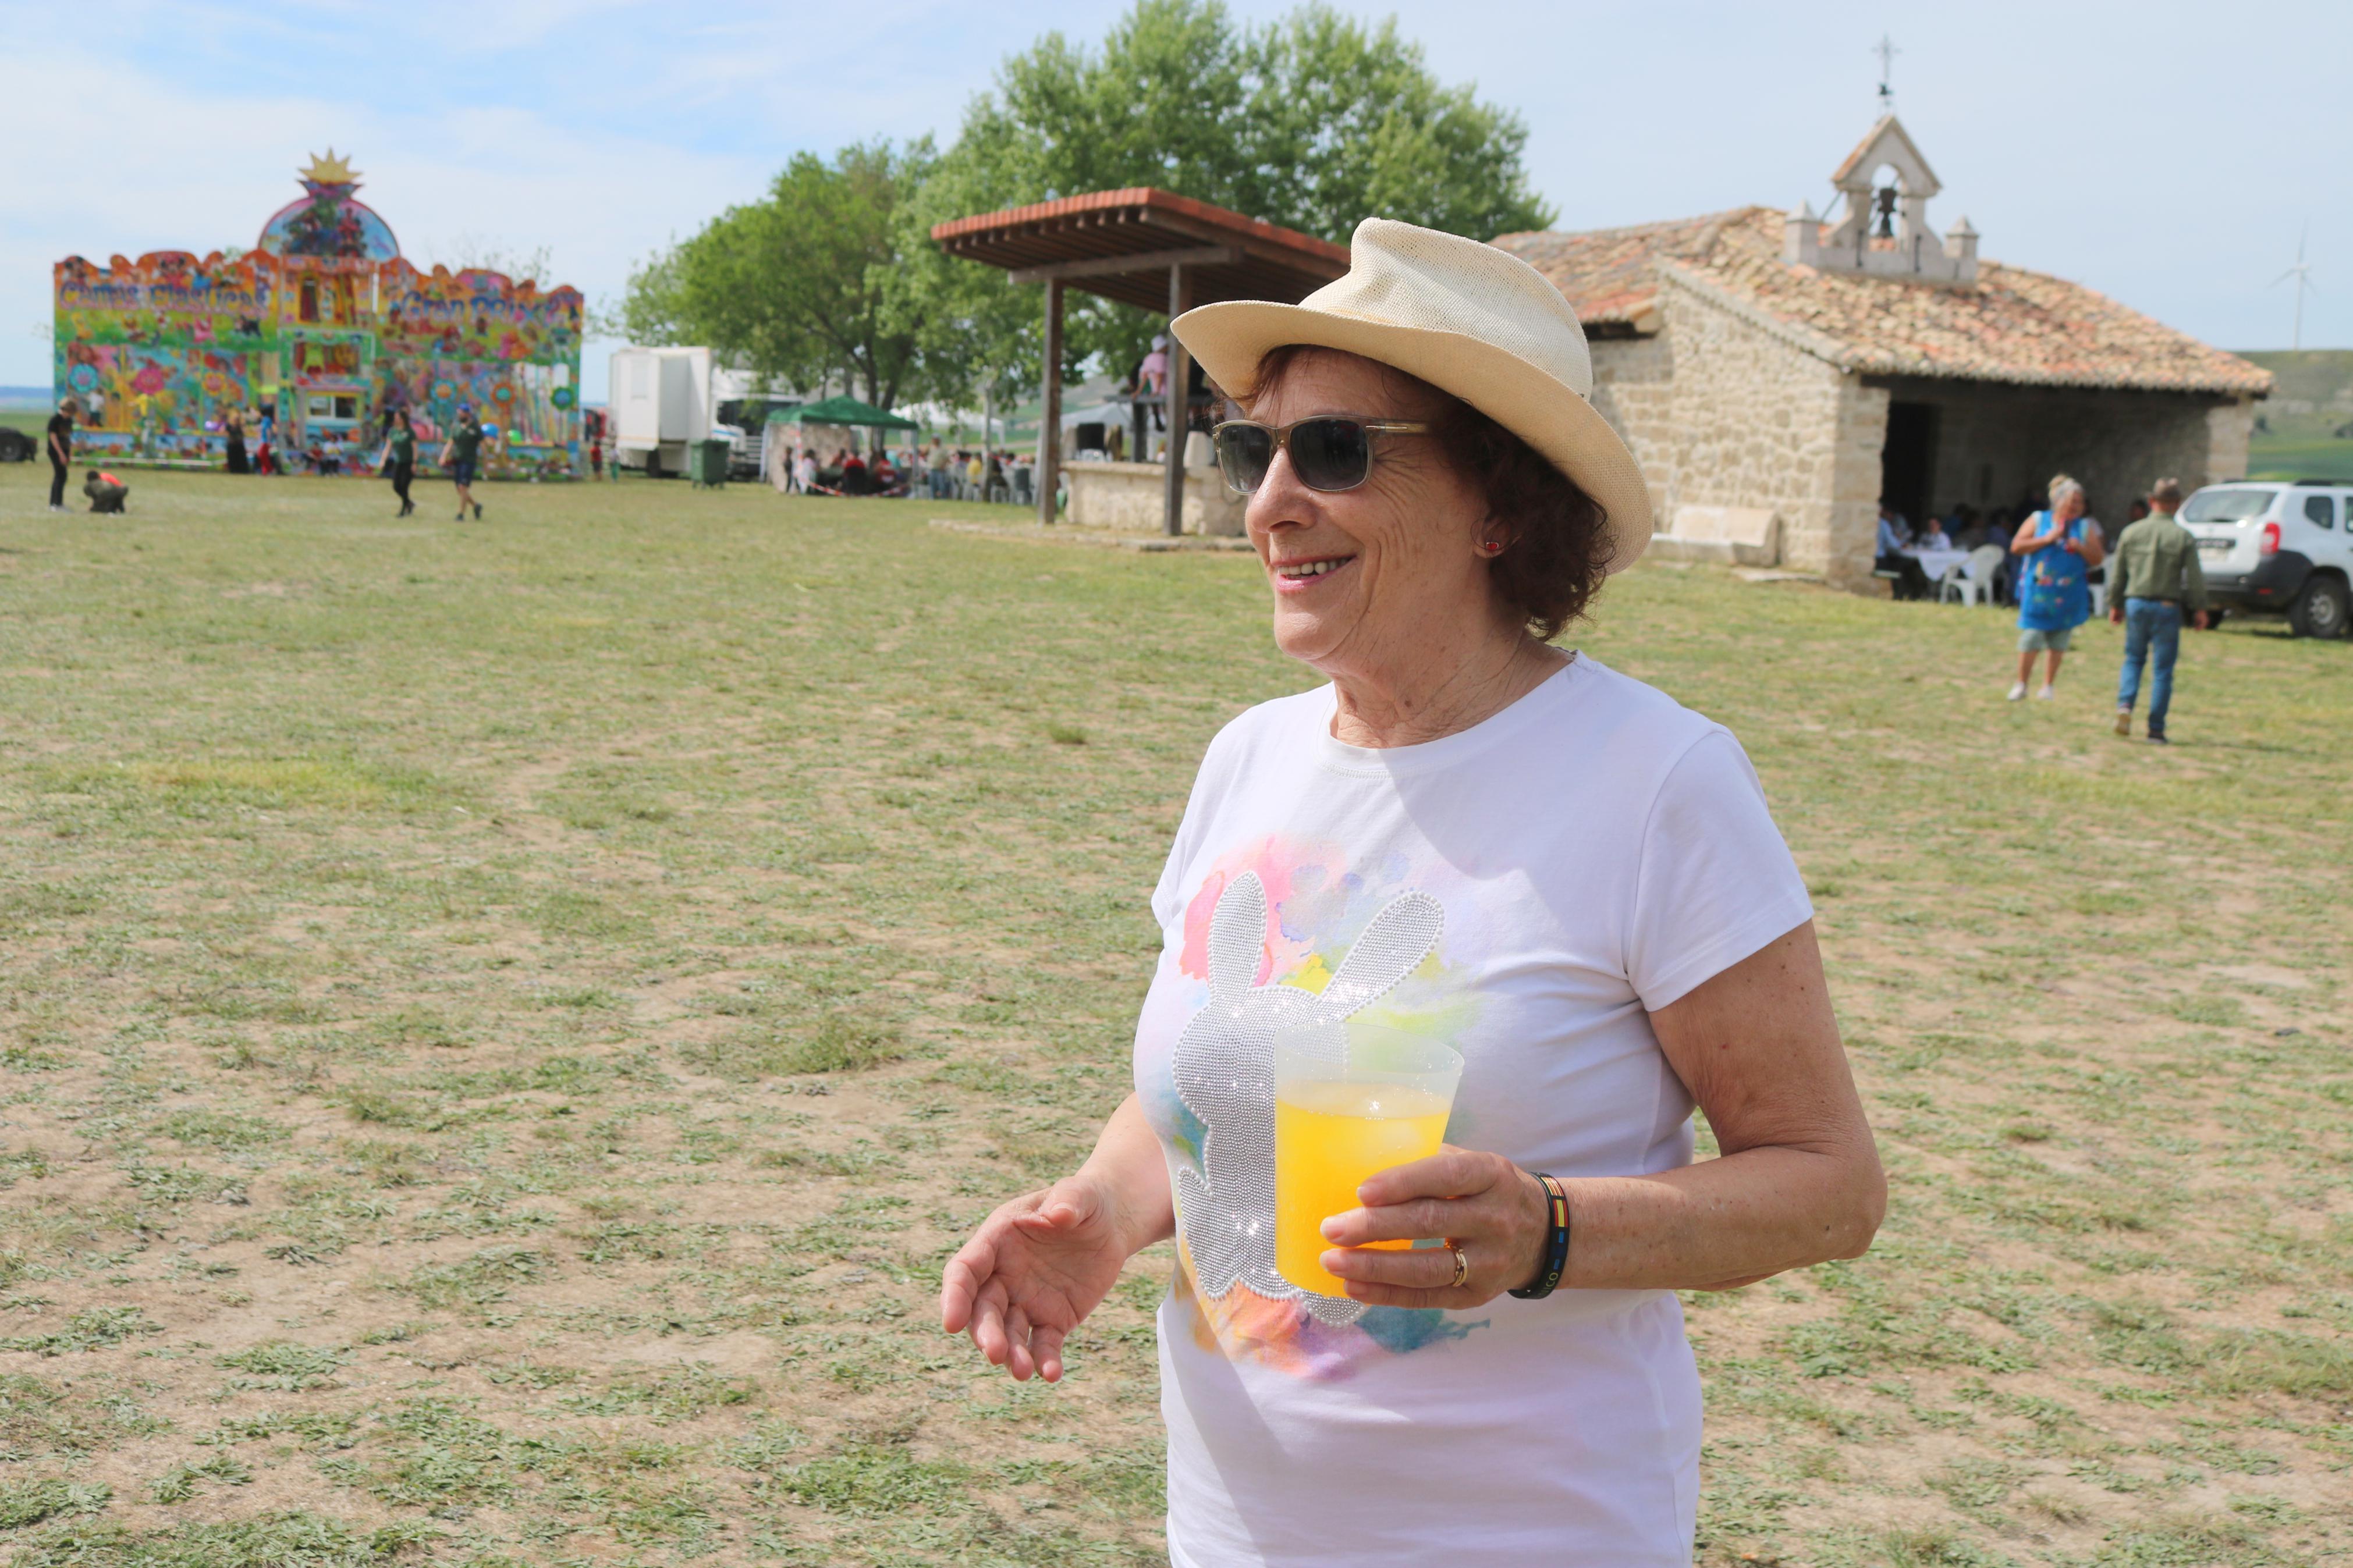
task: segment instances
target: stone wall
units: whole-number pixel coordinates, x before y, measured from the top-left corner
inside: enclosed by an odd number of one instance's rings
[[[1891,401],[1930,404],[1938,410],[1932,502],[1940,514],[1958,501],[1983,508],[2042,501],[2050,477],[2063,470],[2084,483],[2092,515],[2119,526],[2131,501],[2160,476],[2177,476],[2187,489],[2243,475],[2253,413],[2251,403],[2210,395],[2094,389],[2026,387],[1918,378],[1873,379]]]
[[[2253,398],[2242,398],[2218,404],[2208,410],[2203,483],[2213,483],[2247,476],[2252,432],[2256,414]]]
[[[1069,463],[1061,469],[1070,495],[1068,516],[1073,525],[1157,534],[1165,529],[1166,469],[1162,464],[1088,461]],[[1244,532],[1245,498],[1229,489],[1218,468],[1187,468],[1181,517],[1184,533],[1237,537]]]
[[[1645,478],[1658,529],[1665,529],[1672,521],[1674,481],[1674,342],[1668,332],[1636,337],[1595,339],[1588,344],[1596,379],[1591,403],[1627,444]]]
[[[1796,569],[1839,576],[1844,553],[1839,543],[1846,448],[1854,437],[1846,427],[1854,417],[1843,373],[1692,289],[1673,286],[1662,293],[1673,361],[1672,504],[1664,517],[1684,504],[1768,508],[1782,519],[1783,563]]]
[[[1594,340],[1595,405],[1624,438],[1643,470],[1661,531],[1683,505],[1767,508],[1781,517],[1782,563],[1846,587],[1869,589],[1890,403],[1926,402],[1939,409],[1931,500],[1940,513],[1960,500],[1983,509],[2038,499],[2053,472],[2067,471],[2085,484],[2094,514],[2116,527],[2154,479],[2172,474],[2188,488],[2244,475],[2253,405],[2217,395],[2020,386],[1930,378],[1863,376],[1841,370],[1668,275],[1662,282],[1662,330],[1651,336]]]
[[[1878,581],[1870,576],[1875,560],[1878,511],[1890,400],[1886,391],[1849,372],[1841,374],[1833,482],[1823,531],[1822,552],[1819,564],[1810,565],[1835,585],[1859,591],[1876,590]]]

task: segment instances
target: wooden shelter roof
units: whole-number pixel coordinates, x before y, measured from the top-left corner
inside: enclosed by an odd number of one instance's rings
[[[1136,187],[1076,195],[936,225],[931,237],[949,255],[1010,270],[1018,282],[1060,278],[1071,286],[1150,310],[1168,309],[1170,267],[1183,266],[1191,305],[1240,299],[1293,302],[1347,271],[1348,247],[1157,188]]]

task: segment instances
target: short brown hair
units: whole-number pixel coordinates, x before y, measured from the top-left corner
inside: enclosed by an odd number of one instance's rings
[[[1393,366],[1372,361],[1405,395],[1430,404],[1431,437],[1451,466],[1481,489],[1489,518],[1507,530],[1507,547],[1486,564],[1498,593],[1536,635],[1549,641],[1582,616],[1609,573],[1607,515],[1602,506],[1525,440],[1463,400]],[[1286,344],[1263,354],[1253,375],[1253,398],[1279,382],[1303,353],[1345,352],[1304,344]]]
[[[2149,500],[2154,503],[2167,506],[2170,510],[2178,507],[2183,499],[2182,487],[2178,479],[2169,477],[2158,479],[2150,489]]]

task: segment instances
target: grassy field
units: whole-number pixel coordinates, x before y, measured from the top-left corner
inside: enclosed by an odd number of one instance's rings
[[[2336,432],[2353,428],[2353,350],[2251,351],[2242,355],[2273,372],[2277,383],[2273,396],[2257,405],[2258,425],[2251,441],[2248,474],[2255,478],[2318,478],[2353,480],[2353,438]]]
[[[2326,437],[2304,440],[2284,439],[2258,435],[2250,443],[2248,477],[2258,479],[2317,479],[2353,482],[2353,439],[2338,439]]]
[[[125,519],[49,518],[32,468],[0,471],[0,1563],[177,1568],[518,1563],[1115,1564],[1158,1563],[1160,1437],[1149,1315],[1169,1258],[1140,1258],[1051,1388],[994,1379],[932,1316],[937,1263],[994,1202],[1068,1167],[1126,1085],[1129,1026],[1157,940],[1144,907],[1202,745],[1242,705],[1310,683],[1271,649],[1252,562],[996,540],[924,527],[952,507],[785,500],[763,489],[491,486],[484,521],[396,521],[381,485],[144,474]],[[2188,641],[2169,752],[2108,734],[2115,634],[2090,627],[2054,703],[2007,704],[2009,618],[1651,565],[1612,584],[1578,645],[1736,726],[1816,893],[1841,1017],[1894,1179],[1892,1217],[1870,1257],[1690,1303],[1711,1405],[1700,1557],[1706,1564],[2353,1564],[2353,959],[2346,940],[2353,651],[2242,624]]]

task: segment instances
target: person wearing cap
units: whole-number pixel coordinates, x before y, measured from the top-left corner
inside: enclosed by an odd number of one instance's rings
[[[2174,670],[2185,613],[2200,631],[2209,625],[2208,596],[2196,540],[2176,519],[2184,497],[2179,480],[2166,477],[2156,481],[2147,499],[2149,513],[2130,522],[2120,534],[2112,567],[2109,618],[2126,628],[2114,732],[2128,738],[2145,664],[2154,659],[2145,735],[2150,742],[2165,745]]]
[[[1065,1345],[1139,1248],[1175,1237],[1176,1273],[1158,1311],[1170,1561],[1176,1565],[1689,1564],[1694,1545],[1702,1399],[1675,1290],[1729,1289],[1867,1247],[1884,1209],[1884,1180],[1832,1016],[1806,889],[1741,746],[1723,726],[1556,640],[1649,542],[1652,518],[1642,473],[1593,405],[1588,345],[1564,297],[1523,260],[1477,242],[1376,218],[1356,229],[1349,273],[1295,306],[1232,300],[1186,312],[1173,329],[1211,378],[1247,408],[1213,438],[1266,575],[1276,644],[1329,683],[1245,711],[1210,742],[1150,907],[1164,941],[1133,1046],[1134,1087],[1076,1173],[999,1205],[944,1268],[942,1321],[1017,1379],[1061,1376]],[[1445,1044],[1462,1059],[1440,1152],[1371,1176],[1319,1227],[1326,1251],[1276,1266],[1278,1059],[1331,1069],[1398,1031]],[[1721,1153],[1694,1163],[1695,1106]]]

